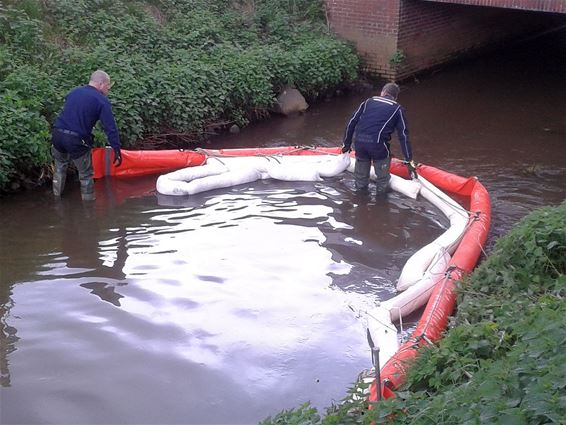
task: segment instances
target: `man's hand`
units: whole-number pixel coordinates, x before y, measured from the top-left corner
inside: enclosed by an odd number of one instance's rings
[[[418,177],[416,170],[416,165],[413,160],[407,162],[407,166],[409,173],[410,178],[413,179],[417,179]]]
[[[346,153],[351,151],[351,147],[349,147],[343,146],[341,151],[342,153]]]
[[[122,158],[120,149],[115,149],[114,152],[114,157],[113,164],[115,167],[119,167],[122,163]]]

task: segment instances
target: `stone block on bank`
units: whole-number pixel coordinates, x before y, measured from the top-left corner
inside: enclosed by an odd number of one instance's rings
[[[281,92],[277,98],[277,102],[274,106],[273,111],[287,116],[301,113],[305,112],[309,105],[308,104],[303,96],[297,89],[291,88],[286,88]]]

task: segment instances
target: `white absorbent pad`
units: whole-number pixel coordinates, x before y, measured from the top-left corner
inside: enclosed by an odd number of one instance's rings
[[[381,307],[385,308],[390,311],[391,320],[395,322],[426,304],[436,284],[445,278],[445,273],[449,264],[451,257],[446,250],[440,249],[436,254],[431,263],[420,280],[406,290],[400,293],[394,297],[381,303]]]

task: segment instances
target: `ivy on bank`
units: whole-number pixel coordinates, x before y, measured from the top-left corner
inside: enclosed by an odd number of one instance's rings
[[[512,232],[498,240],[492,253],[470,276],[460,283],[458,309],[447,335],[435,346],[427,347],[410,367],[406,385],[395,398],[376,403],[370,411],[365,398],[349,396],[343,404],[330,408],[323,418],[308,404],[281,413],[264,421],[263,425],[288,424],[376,424],[407,425],[510,424],[514,425],[565,424],[566,417],[566,202],[559,206],[541,208],[522,220]]]
[[[65,94],[72,87],[84,84],[94,69],[105,69],[116,83],[110,95],[123,143],[132,148],[145,137],[171,131],[199,135],[208,123],[233,122],[244,126],[254,117],[266,114],[280,88],[293,85],[310,99],[329,93],[357,77],[358,60],[352,48],[329,34],[326,27],[322,0],[167,0],[4,0],[0,6],[0,184],[0,191],[8,189],[11,182],[48,163],[48,131],[62,105]],[[97,143],[103,143],[105,137],[97,130]]]

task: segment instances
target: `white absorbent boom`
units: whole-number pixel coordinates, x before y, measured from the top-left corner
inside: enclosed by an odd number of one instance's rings
[[[443,280],[452,254],[461,240],[469,220],[469,213],[452,199],[421,176],[414,180],[407,180],[392,174],[389,183],[390,188],[416,200],[418,193],[438,208],[450,220],[450,226],[444,233],[411,256],[404,266],[397,284],[397,290],[402,292],[372,309],[366,313],[367,327],[379,347],[379,362],[382,366],[397,352],[399,345],[396,326],[392,323],[424,306],[436,284]],[[287,181],[320,181],[324,177],[333,177],[347,170],[354,171],[355,159],[346,154],[339,155],[320,155],[294,156],[290,155],[208,158],[204,165],[182,169],[159,177],[156,186],[158,192],[165,195],[188,196],[211,190],[249,183],[261,179],[273,179]],[[375,179],[373,168],[369,178]]]

